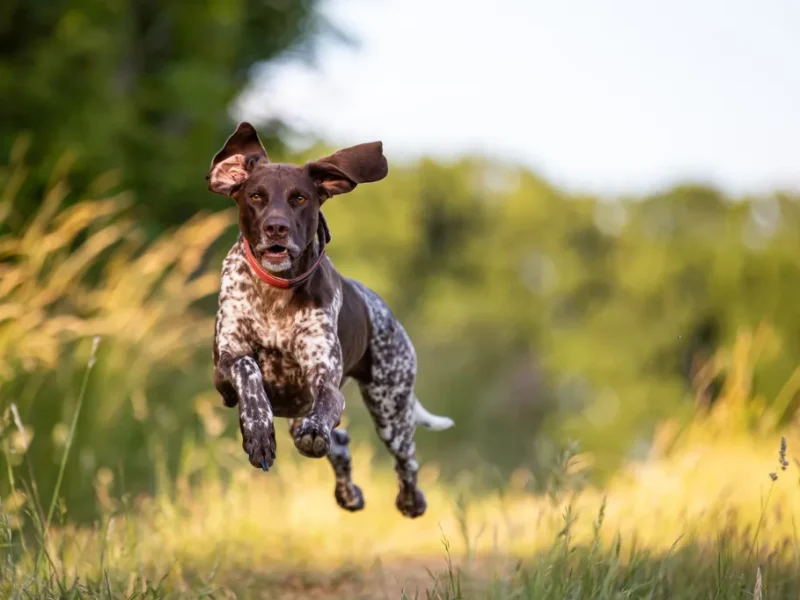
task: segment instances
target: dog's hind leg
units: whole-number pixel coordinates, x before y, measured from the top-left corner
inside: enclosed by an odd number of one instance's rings
[[[425,512],[427,506],[423,493],[417,487],[417,473],[419,468],[415,452],[414,434],[417,423],[414,412],[416,400],[412,391],[414,376],[413,371],[395,372],[395,376],[389,378],[392,384],[386,384],[379,380],[368,384],[361,384],[360,388],[363,399],[373,419],[378,435],[395,459],[395,470],[398,476],[399,490],[396,500],[396,506],[403,515],[412,518],[420,516]]]
[[[344,429],[333,429],[332,434],[332,445],[327,457],[334,471],[336,479],[335,492],[335,498],[339,506],[349,511],[357,511],[364,508],[365,502],[361,489],[353,483],[351,476],[352,470],[352,461],[349,446],[349,436]]]
[[[383,364],[383,369],[373,363],[373,382],[359,384],[362,397],[373,419],[378,435],[395,459],[395,468],[399,483],[399,490],[396,500],[396,507],[405,516],[414,518],[423,515],[427,507],[423,492],[417,487],[418,465],[414,437],[416,427],[420,425],[433,430],[442,430],[454,426],[451,419],[430,414],[421,404],[414,394],[413,389],[416,372],[416,364],[411,343],[407,342],[403,355],[395,354],[393,359]],[[395,350],[403,348],[401,343]]]
[[[372,291],[360,284],[351,282],[362,296],[368,308],[372,327],[369,342],[369,370],[358,377],[360,391],[365,404],[372,417],[378,435],[394,458],[399,484],[396,506],[403,515],[412,518],[420,516],[426,511],[426,502],[423,494],[417,487],[418,466],[414,438],[416,427],[420,425],[435,430],[447,429],[453,425],[451,418],[435,416],[425,410],[414,395],[414,387],[417,370],[417,363],[415,350],[406,332],[382,300]]]
[[[331,446],[327,458],[334,472],[336,482],[334,495],[337,503],[341,508],[353,512],[363,509],[365,504],[362,490],[352,482],[352,460],[349,448],[350,437],[344,429],[338,428],[331,431]],[[300,425],[301,419],[290,420],[290,434],[294,436],[296,427]]]
[[[361,395],[373,419],[378,435],[394,458],[399,485],[399,490],[396,500],[396,507],[406,517],[415,518],[423,515],[427,507],[424,495],[417,485],[418,464],[414,439],[415,430],[418,424],[434,430],[446,429],[454,425],[451,419],[430,414],[420,403],[413,391],[416,375],[416,360],[413,347],[398,323],[392,344],[383,346],[378,353],[373,349],[372,381],[360,384]]]

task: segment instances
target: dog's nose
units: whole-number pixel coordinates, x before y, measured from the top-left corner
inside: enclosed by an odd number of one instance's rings
[[[285,218],[276,216],[274,217],[270,217],[266,219],[264,226],[266,233],[270,236],[279,237],[283,237],[287,235],[289,230],[289,222]]]

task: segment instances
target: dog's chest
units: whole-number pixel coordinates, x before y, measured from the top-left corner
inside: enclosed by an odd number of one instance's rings
[[[306,384],[306,379],[301,366],[296,359],[293,343],[293,320],[266,315],[266,318],[257,318],[253,328],[255,356],[261,370],[266,391],[276,416],[293,418],[305,415],[313,406],[313,396]]]
[[[252,274],[238,243],[232,249],[223,265],[216,333],[217,348],[235,355],[244,352],[253,356],[260,367],[266,392],[276,416],[293,418],[305,415],[312,408],[316,394],[312,390],[310,380],[320,371],[338,372],[334,367],[339,366],[340,352],[336,352],[336,321],[342,297],[340,288],[333,291],[331,303],[323,306],[299,303],[290,291],[269,287],[259,282]]]

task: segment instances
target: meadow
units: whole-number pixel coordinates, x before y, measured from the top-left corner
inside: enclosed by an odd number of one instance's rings
[[[354,477],[366,494],[367,508],[353,515],[339,510],[333,499],[333,479],[325,462],[298,458],[279,427],[277,466],[267,475],[246,465],[233,412],[223,408],[210,383],[209,343],[218,278],[215,259],[236,221],[230,211],[204,213],[150,241],[129,213],[130,197],[108,194],[114,179],[97,179],[84,201],[63,204],[69,189],[57,168],[35,218],[20,228],[13,224],[16,195],[26,176],[23,141],[12,154],[0,204],[4,232],[0,239],[0,443],[2,448],[0,592],[3,598],[684,598],[795,598],[800,595],[799,476],[795,450],[800,447],[793,411],[798,377],[792,375],[771,399],[754,392],[753,378],[764,358],[776,352],[776,332],[766,324],[740,330],[697,377],[725,371],[725,384],[713,406],[658,420],[644,456],[625,460],[605,477],[595,478],[596,454],[565,440],[547,463],[496,471],[494,486],[486,486],[484,465],[456,469],[422,455],[421,483],[430,506],[424,517],[410,522],[394,510],[395,476],[367,428],[355,436]],[[423,450],[434,434],[418,433]]]
[[[367,495],[367,507],[362,513],[348,514],[334,505],[329,467],[320,461],[293,460],[287,455],[269,476],[256,472],[242,462],[237,442],[221,438],[187,450],[179,476],[154,495],[114,498],[112,472],[98,472],[95,490],[103,510],[94,526],[72,526],[67,514],[59,513],[48,528],[40,523],[29,537],[20,535],[17,528],[26,517],[37,523],[37,504],[20,490],[3,499],[4,558],[0,588],[6,598],[623,598],[795,598],[800,592],[797,517],[799,506],[797,465],[789,460],[794,442],[772,439],[715,441],[704,433],[708,424],[698,419],[699,440],[686,430],[667,455],[629,466],[603,489],[571,485],[586,458],[567,451],[553,471],[550,494],[528,492],[530,472],[516,471],[502,492],[490,495],[472,493],[466,477],[456,486],[441,484],[434,465],[427,465],[420,476],[429,499],[429,511],[423,518],[409,522],[393,510],[395,485],[391,469],[370,467],[371,449],[363,444],[354,454],[356,479]],[[238,464],[226,477],[204,472],[206,464],[222,460]]]

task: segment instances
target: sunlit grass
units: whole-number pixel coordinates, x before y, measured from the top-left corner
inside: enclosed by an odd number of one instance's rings
[[[578,597],[619,597],[626,586],[645,586],[633,597],[647,597],[648,581],[627,581],[628,575],[678,577],[682,568],[687,579],[670,584],[700,597],[727,575],[736,580],[722,583],[752,591],[758,569],[765,571],[763,589],[798,590],[798,541],[795,518],[800,512],[796,466],[783,470],[779,458],[780,440],[745,443],[696,445],[627,469],[605,488],[538,496],[524,491],[526,473],[518,471],[502,494],[465,498],[459,489],[439,484],[434,467],[423,468],[421,480],[430,504],[425,517],[409,522],[392,507],[396,486],[391,470],[371,467],[371,449],[363,445],[354,451],[355,477],[367,496],[367,509],[354,515],[340,510],[333,500],[333,480],[326,462],[285,457],[268,476],[246,466],[236,440],[218,440],[213,448],[192,448],[198,463],[220,454],[241,464],[225,482],[189,466],[173,486],[155,497],[130,498],[128,507],[105,496],[108,512],[95,528],[58,527],[47,538],[49,562],[39,568],[66,581],[114,582],[116,593],[130,595],[160,581],[160,594],[181,591],[191,598],[204,585],[264,598],[280,590],[281,578],[300,574],[322,577],[327,587],[333,574],[368,577],[375,564],[413,564],[411,585],[437,590],[438,598],[457,597],[446,572],[443,543],[445,539],[460,585],[481,595],[508,578],[498,598],[531,584],[540,569],[563,569],[565,578],[600,577],[582,569],[601,569],[605,596],[584,589]],[[19,581],[31,577],[33,555],[30,551],[5,569]],[[248,589],[244,582],[260,578],[269,583],[265,589]],[[108,475],[97,484],[99,495],[112,484]],[[423,565],[444,577],[438,580],[425,574]],[[713,569],[725,567],[730,572],[714,575]],[[393,582],[396,595],[402,582]],[[788,441],[789,455],[796,442]]]
[[[207,345],[207,329],[214,319],[193,309],[196,302],[217,292],[219,273],[202,267],[209,248],[234,221],[230,211],[200,215],[149,244],[128,214],[132,200],[125,193],[105,198],[101,192],[110,184],[101,178],[94,187],[102,199],[88,198],[63,206],[69,192],[65,174],[56,171],[52,185],[40,201],[41,205],[33,220],[21,228],[6,226],[17,202],[27,201],[14,196],[25,175],[24,158],[25,144],[21,142],[12,154],[12,163],[0,189],[0,373],[7,379],[38,367],[54,368],[70,343],[100,335],[115,339],[111,348],[136,347],[136,355],[117,358],[134,361],[126,366],[142,381],[147,379],[141,375],[163,360],[178,363],[200,345]]]

